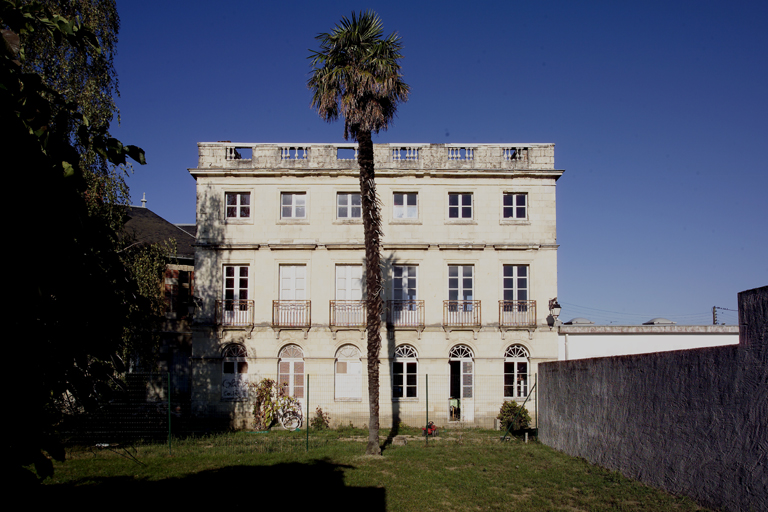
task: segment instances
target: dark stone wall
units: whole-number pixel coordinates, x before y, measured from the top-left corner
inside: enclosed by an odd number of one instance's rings
[[[660,353],[545,363],[539,365],[540,400],[539,404],[540,440],[546,444],[571,455],[577,456],[675,494],[687,495],[705,505],[736,511],[768,511],[768,355],[766,335],[768,314],[768,286],[739,293],[740,345]]]

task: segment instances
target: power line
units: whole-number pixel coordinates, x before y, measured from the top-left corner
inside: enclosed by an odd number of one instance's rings
[[[578,305],[570,303],[560,300],[560,305],[568,305],[577,308],[594,311],[598,311],[608,313],[627,316],[648,317],[653,315],[651,314],[626,313],[608,310],[601,309]],[[693,314],[679,315],[673,315],[677,318],[684,317],[709,316],[709,313],[691,313]]]
[[[636,323],[639,318],[647,319],[658,315],[621,312],[580,305],[563,301],[560,302],[566,312],[574,314],[574,316],[585,315],[600,323],[617,323],[621,322]],[[710,324],[713,320],[712,311],[679,315],[668,315],[668,317],[697,324]],[[726,319],[732,324],[736,319],[731,316],[739,311],[732,309],[717,307],[716,308],[722,311],[720,321],[714,323],[720,323]]]

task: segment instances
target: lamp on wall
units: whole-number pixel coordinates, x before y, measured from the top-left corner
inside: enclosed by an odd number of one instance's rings
[[[557,301],[557,297],[549,300],[549,308],[550,314],[548,318],[546,319],[551,331],[556,323],[561,311],[561,306]]]

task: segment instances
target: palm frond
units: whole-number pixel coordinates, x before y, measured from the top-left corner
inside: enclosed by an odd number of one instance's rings
[[[330,33],[317,34],[316,38],[320,44],[320,51],[310,50],[309,58],[313,69],[307,85],[313,92],[311,105],[324,120],[331,122],[342,116],[345,122],[345,138],[351,136],[355,139],[360,131],[377,132],[386,129],[396,114],[398,104],[407,101],[410,88],[403,80],[399,61],[402,57],[402,41],[396,32],[383,38],[383,24],[378,15],[371,11],[364,11],[357,15],[353,12],[351,18],[343,17]]]

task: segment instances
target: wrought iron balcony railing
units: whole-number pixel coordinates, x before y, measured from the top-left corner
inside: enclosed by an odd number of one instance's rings
[[[424,300],[391,300],[387,302],[387,324],[396,327],[406,327],[423,329],[425,324],[424,305]]]
[[[536,327],[536,300],[506,301],[503,300],[499,302],[499,325],[504,328],[515,327]]]
[[[443,311],[443,327],[481,327],[481,300],[445,300]]]
[[[330,320],[330,327],[366,328],[367,310],[366,302],[361,300],[355,301],[335,301],[330,301],[330,310],[329,314]]]
[[[223,326],[252,326],[254,322],[254,300],[229,300],[217,300],[215,305],[216,307],[216,324]]]
[[[307,300],[291,301],[277,300],[273,300],[272,326],[286,328],[286,327],[307,328],[311,326],[311,301]]]

